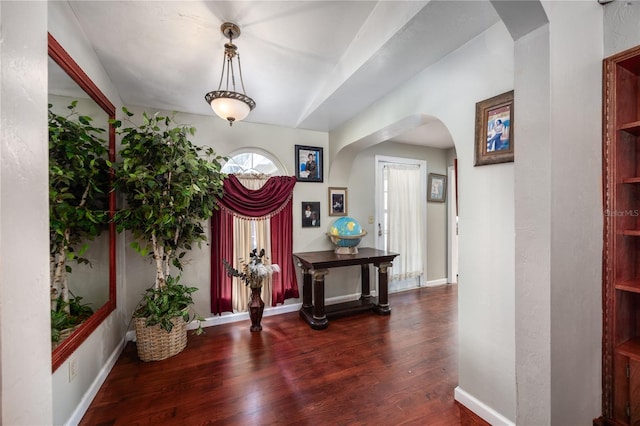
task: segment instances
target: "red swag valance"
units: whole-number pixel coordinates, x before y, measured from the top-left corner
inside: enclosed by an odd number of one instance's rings
[[[269,178],[262,188],[255,190],[249,189],[242,185],[235,175],[231,174],[224,182],[224,196],[219,201],[220,207],[238,215],[253,218],[271,217],[277,213],[290,199],[296,182],[296,178],[287,176],[277,176]]]
[[[232,278],[228,277],[222,265],[222,259],[231,259],[233,252],[233,217],[238,216],[257,219],[264,218],[271,218],[271,243],[272,247],[271,262],[280,266],[281,272],[272,276],[273,290],[272,299],[274,304],[283,303],[285,299],[299,296],[292,254],[293,241],[292,220],[292,194],[296,181],[296,177],[278,176],[269,178],[262,188],[255,190],[245,188],[233,174],[224,180],[224,196],[219,200],[220,210],[214,212],[211,223],[212,227],[211,311],[215,315],[227,311],[232,311]]]

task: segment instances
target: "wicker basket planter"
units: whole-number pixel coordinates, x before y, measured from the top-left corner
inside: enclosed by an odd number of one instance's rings
[[[60,337],[58,341],[59,342],[52,342],[52,349],[56,348],[60,345],[76,331],[82,324],[82,323],[70,328],[65,329],[60,332]]]
[[[162,360],[173,356],[181,352],[187,346],[187,324],[182,317],[176,317],[172,319],[174,326],[170,333],[161,328],[159,324],[148,327],[146,325],[146,318],[134,318],[134,322],[137,342],[137,352],[140,359],[145,362]]]

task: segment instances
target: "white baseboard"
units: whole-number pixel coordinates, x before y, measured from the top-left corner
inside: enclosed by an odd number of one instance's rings
[[[421,279],[410,279],[395,281],[390,282],[389,289],[390,294],[394,293],[398,293],[411,290],[414,290],[418,288],[436,287],[449,284],[448,278],[444,278],[433,280],[425,281]]]
[[[459,402],[484,420],[493,426],[498,426],[502,425],[507,426],[515,426],[515,423],[502,415],[473,396],[468,393],[457,386],[454,390],[454,399]]]
[[[221,315],[205,318],[205,320],[201,322],[202,327],[207,327],[242,321],[249,320],[249,316],[247,312],[240,313],[224,313]],[[294,303],[265,308],[263,317],[278,315],[286,313],[299,311],[303,303],[299,302],[300,303]],[[334,297],[325,299],[325,304],[326,306],[339,303],[356,300],[360,297],[360,293]],[[197,322],[193,320],[186,328],[190,330],[197,328]],[[375,295],[374,291],[371,295]]]
[[[78,425],[95,397],[124,349],[126,340],[123,340],[113,351],[90,386],[87,390],[69,419],[67,421],[64,425],[71,426]]]
[[[222,315],[205,318],[205,320],[201,322],[202,327],[207,327],[242,321],[245,320],[249,320],[248,312],[244,312],[240,313],[223,313]],[[294,303],[292,304],[281,305],[273,307],[265,308],[263,315],[265,317],[298,311],[302,304],[300,303]],[[192,321],[186,328],[190,330],[197,328],[197,321]]]
[[[135,330],[128,330],[125,336],[125,342],[129,342],[130,341],[134,342],[136,341],[136,337]]]
[[[443,279],[431,280],[426,282],[425,286],[428,287],[433,287],[437,286],[444,285],[448,284],[448,279],[446,278],[441,278]]]

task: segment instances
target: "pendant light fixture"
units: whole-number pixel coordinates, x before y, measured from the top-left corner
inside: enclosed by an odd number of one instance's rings
[[[243,80],[239,54],[236,45],[233,44],[233,39],[240,37],[240,28],[235,24],[227,22],[221,25],[221,33],[230,40],[225,45],[223,65],[218,89],[210,92],[205,95],[206,102],[210,104],[214,112],[220,117],[228,121],[231,126],[236,121],[242,121],[256,105],[255,101],[246,95]],[[236,92],[234,64],[234,58],[237,58],[237,67],[242,89],[242,93]],[[223,81],[225,85],[223,90]]]

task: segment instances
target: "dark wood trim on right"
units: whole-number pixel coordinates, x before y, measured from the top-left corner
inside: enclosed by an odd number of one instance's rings
[[[640,421],[640,268],[638,264],[640,260],[640,46],[603,59],[603,140],[602,151],[603,173],[603,272],[602,303],[603,319],[602,342],[602,417],[594,420],[594,424],[626,425]]]

